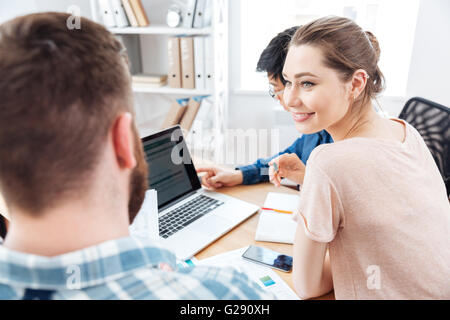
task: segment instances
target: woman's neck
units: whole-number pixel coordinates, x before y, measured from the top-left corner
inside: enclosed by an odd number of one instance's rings
[[[404,124],[398,121],[392,121],[379,115],[370,104],[361,110],[363,110],[360,114],[352,116],[346,116],[337,123],[326,130],[330,133],[334,141],[338,141],[358,137],[378,139],[398,141],[403,143],[406,138],[406,128]]]
[[[348,113],[339,121],[326,129],[331,135],[334,141],[338,141],[355,137],[370,137],[374,134],[376,130],[374,130],[380,120],[385,120],[380,117],[370,104],[361,107],[361,112],[357,114]]]

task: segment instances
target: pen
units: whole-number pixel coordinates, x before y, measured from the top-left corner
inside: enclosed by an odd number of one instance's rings
[[[279,170],[277,163],[275,162],[274,161],[273,165],[275,172],[278,172],[278,168]]]
[[[267,208],[263,207],[260,209],[264,210],[268,210],[277,212],[282,213],[291,214],[294,212],[290,211],[280,210],[271,208]]]

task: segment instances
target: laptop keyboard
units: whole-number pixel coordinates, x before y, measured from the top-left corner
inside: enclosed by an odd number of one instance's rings
[[[182,229],[211,211],[224,204],[224,202],[202,195],[201,195],[169,212],[159,219],[159,232],[161,237],[167,238],[178,231]]]

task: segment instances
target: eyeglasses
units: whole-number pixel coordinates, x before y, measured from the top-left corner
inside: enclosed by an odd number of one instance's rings
[[[280,90],[275,92],[274,90],[275,90],[273,85],[269,85],[269,94],[273,99],[277,100],[279,99],[278,96],[284,93],[284,89]]]

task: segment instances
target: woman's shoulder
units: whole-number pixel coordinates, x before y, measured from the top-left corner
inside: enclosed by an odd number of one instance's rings
[[[368,145],[366,139],[349,139],[332,143],[324,144],[318,146],[313,150],[307,163],[320,168],[321,169],[326,172],[339,170],[341,172],[347,168],[351,168],[357,163],[359,163],[372,156],[371,154],[374,152],[373,146]]]

